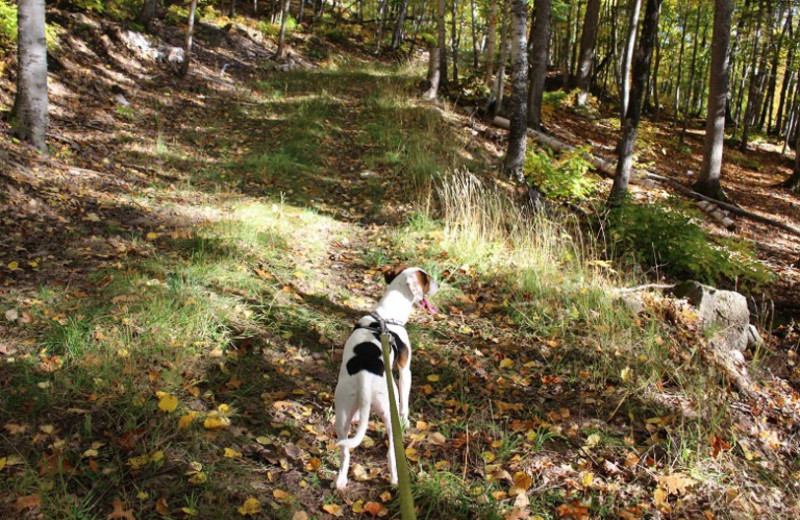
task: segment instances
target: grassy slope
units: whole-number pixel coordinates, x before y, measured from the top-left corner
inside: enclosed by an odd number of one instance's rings
[[[257,73],[239,89],[220,90],[216,83],[170,84],[140,97],[132,112],[117,113],[108,161],[98,163],[99,174],[76,178],[68,164],[84,160],[63,152],[54,164],[11,150],[23,167],[4,172],[18,190],[3,193],[7,220],[30,218],[28,232],[11,235],[2,264],[18,261],[18,271],[6,269],[0,306],[22,317],[2,324],[0,366],[0,509],[5,517],[106,518],[117,498],[138,517],[238,518],[247,497],[258,498],[265,518],[328,517],[331,510],[355,519],[366,501],[391,509],[380,425],[370,430],[371,442],[355,451],[352,486],[343,496],[329,490],[338,461],[332,438],[332,396],[342,343],[355,319],[369,309],[381,290],[379,268],[400,261],[424,266],[446,282],[437,302],[443,312],[435,318],[416,315],[409,329],[415,347],[412,428],[406,435],[421,518],[505,518],[514,506],[541,518],[719,517],[796,517],[798,468],[791,424],[782,424],[771,402],[743,403],[718,371],[706,364],[704,339],[695,333],[691,318],[659,303],[638,319],[609,298],[603,263],[593,262],[592,247],[571,237],[571,225],[516,214],[500,192],[478,188],[463,167],[482,175],[489,170],[481,144],[453,122],[457,116],[413,101],[414,71],[339,57],[326,62],[323,69]],[[49,221],[22,214],[28,196],[58,208],[67,192],[75,204]],[[59,247],[44,254],[29,239],[39,233]],[[437,181],[438,174],[459,167],[463,173]],[[40,506],[23,508],[27,496],[39,497]],[[33,186],[37,170],[53,173]]]

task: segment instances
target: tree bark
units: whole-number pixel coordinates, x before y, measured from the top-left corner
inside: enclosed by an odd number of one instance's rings
[[[458,0],[451,0],[451,45],[452,67],[452,79],[451,84],[454,89],[458,89],[459,77],[458,61],[459,61],[458,51],[460,46],[460,38],[457,25],[458,19]]]
[[[485,69],[484,84],[491,85],[493,76],[496,51],[496,35],[497,15],[499,0],[492,0],[487,23],[485,60]]]
[[[504,164],[504,168],[511,178],[522,184],[525,184],[524,169],[527,139],[527,97],[526,92],[528,71],[526,34],[527,24],[527,8],[525,0],[511,0],[511,35],[512,89],[510,107],[510,123],[508,147]]]
[[[440,60],[439,56],[440,48],[437,46],[429,46],[429,64],[427,76],[427,81],[428,87],[423,94],[423,99],[427,101],[431,101],[435,99],[437,95],[440,79]]]
[[[698,180],[693,187],[695,191],[717,199],[721,198],[720,178],[723,153],[726,106],[727,102],[730,62],[729,55],[731,35],[731,26],[734,4],[733,0],[715,0],[711,65],[705,139],[704,144],[703,161]]]
[[[532,47],[528,100],[528,126],[537,130],[541,130],[541,110],[547,69],[548,53],[548,48],[550,37],[551,15],[552,0],[536,0],[534,8],[534,21],[532,25]]]
[[[497,72],[490,101],[491,106],[489,111],[491,116],[495,116],[502,107],[504,92],[504,85],[508,48],[508,44],[507,40],[509,3],[504,3],[503,8],[502,24],[501,28],[500,53],[500,65]]]
[[[191,52],[193,44],[193,36],[197,2],[197,0],[192,0],[189,11],[185,47],[184,60],[181,65],[180,74],[184,77],[188,75],[191,59]]]
[[[289,12],[290,0],[285,0],[283,4],[281,15],[281,21],[279,37],[278,47],[276,51],[276,56],[281,57],[283,56],[284,47],[285,45],[285,32],[286,24]]]
[[[742,123],[742,134],[739,146],[740,151],[746,152],[749,139],[749,133],[753,120],[756,107],[756,99],[758,95],[758,87],[762,72],[759,68],[758,52],[759,48],[758,42],[761,35],[761,24],[763,8],[763,0],[759,5],[757,12],[756,28],[753,37],[753,50],[750,64],[752,72],[750,76],[750,82],[748,91],[747,104],[744,117]]]
[[[628,110],[622,124],[622,133],[617,149],[619,157],[612,188],[609,198],[609,204],[613,206],[621,204],[624,200],[630,180],[635,140],[641,115],[642,101],[658,29],[659,14],[662,0],[647,0],[640,41],[634,57],[631,92]]]
[[[439,49],[440,67],[440,87],[446,91],[448,80],[447,73],[448,69],[447,60],[446,25],[445,19],[446,7],[445,0],[437,0],[437,36]]]
[[[18,31],[17,86],[14,104],[11,115],[11,124],[15,134],[23,141],[27,142],[43,152],[47,151],[45,136],[48,121],[47,58],[47,51],[45,31],[45,0],[19,0],[17,25]]]
[[[593,61],[599,16],[600,8],[601,4],[600,0],[588,0],[586,8],[580,45],[580,51],[577,78],[577,86],[580,90],[577,99],[578,106],[583,106],[587,103],[590,84],[591,69]]]
[[[402,41],[403,26],[404,26],[409,0],[402,0],[393,33],[390,49],[393,52],[397,50]]]
[[[628,33],[624,52],[622,58],[619,84],[620,82],[621,114],[621,120],[623,120],[627,111],[630,92],[630,79],[632,59],[635,47],[638,26],[641,7],[641,0],[631,0],[629,8],[629,20]]]
[[[146,32],[151,33],[153,30],[152,23],[156,16],[158,9],[159,0],[144,0],[141,10],[137,19],[138,22],[142,24]]]
[[[479,65],[479,48],[477,38],[477,20],[476,7],[475,0],[471,0],[471,31],[473,54],[473,68],[478,71]]]

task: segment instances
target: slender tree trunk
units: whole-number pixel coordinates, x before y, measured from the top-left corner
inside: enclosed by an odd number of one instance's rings
[[[629,8],[629,20],[628,33],[622,59],[619,83],[620,83],[621,111],[621,120],[623,120],[627,111],[630,92],[630,78],[632,59],[634,51],[641,7],[641,0],[631,0]]]
[[[306,0],[300,0],[299,3],[299,7],[298,14],[297,23],[300,24],[302,23],[304,18],[305,4]]]
[[[402,41],[403,26],[404,26],[409,0],[402,0],[393,33],[390,49],[393,52],[397,50]]]
[[[695,78],[695,71],[697,54],[699,39],[699,32],[702,9],[702,5],[697,5],[697,11],[692,56],[690,64],[690,68],[688,88],[686,93],[683,112],[684,118],[682,130],[680,134],[680,140],[683,144],[688,127],[688,124],[690,116],[691,100],[693,93]]]
[[[48,151],[45,136],[48,122],[47,53],[45,30],[45,0],[19,0],[18,4],[17,27],[18,31],[17,46],[17,88],[11,116],[11,124],[15,134],[22,140],[29,143],[42,152]]]
[[[613,206],[621,204],[624,200],[628,187],[632,167],[634,146],[641,114],[643,96],[658,29],[659,14],[662,0],[647,0],[643,22],[641,38],[634,57],[630,98],[628,110],[622,125],[622,131],[618,147],[618,161],[613,184],[608,203]]]
[[[236,0],[231,0],[229,8],[229,17],[231,17],[235,16],[236,6]]]
[[[193,44],[193,36],[197,2],[197,0],[192,0],[189,10],[187,32],[186,36],[184,60],[182,63],[180,72],[183,77],[187,76],[190,67],[191,55]]]
[[[775,125],[772,130],[775,134],[779,134],[783,126],[784,112],[786,105],[786,98],[788,90],[794,76],[794,59],[795,55],[794,32],[791,20],[792,18],[792,12],[790,8],[788,15],[789,21],[789,28],[788,37],[790,42],[788,46],[786,63],[779,98],[779,104],[777,112],[777,119]]]
[[[452,82],[451,82],[454,89],[458,88],[459,77],[458,60],[459,60],[458,53],[460,42],[459,32],[457,27],[458,17],[457,0],[451,0],[451,51],[453,67]]]
[[[585,15],[580,45],[580,51],[577,78],[577,85],[580,90],[577,99],[578,106],[583,106],[587,103],[590,84],[591,71],[593,62],[599,17],[599,13],[601,4],[600,0],[588,0]]]
[[[528,104],[528,125],[536,130],[541,130],[541,112],[544,89],[547,70],[548,48],[550,38],[551,16],[551,0],[535,0],[534,13],[534,21],[532,25],[532,51],[529,83]]]
[[[685,53],[686,27],[687,28],[690,11],[688,7],[686,7],[680,29],[680,43],[678,61],[678,67],[675,92],[674,93],[674,107],[676,120],[680,117],[680,112],[682,91],[683,61]]]
[[[791,24],[791,15],[787,14],[781,32],[773,48],[773,50],[768,81],[768,86],[766,96],[762,108],[761,116],[759,120],[759,128],[764,128],[766,124],[767,131],[769,131],[772,124],[775,92],[776,92],[778,68],[783,41]],[[792,10],[788,7],[788,14]]]
[[[256,15],[258,14],[258,0],[253,0],[253,14]],[[301,0],[301,13],[302,11],[302,7],[304,2]]]
[[[721,195],[720,179],[723,154],[726,106],[727,100],[730,62],[729,55],[731,35],[731,25],[734,6],[733,0],[715,0],[711,65],[705,139],[704,144],[703,161],[698,180],[694,186],[694,190],[705,195],[719,200]]]
[[[525,184],[524,169],[527,139],[527,77],[528,73],[526,36],[527,22],[527,8],[525,0],[511,0],[511,35],[512,89],[510,107],[510,123],[508,147],[504,164],[504,168],[511,178],[522,184]]]
[[[445,0],[437,0],[437,35],[439,48],[440,66],[440,87],[446,91],[448,87],[448,76],[446,30],[445,16],[446,10]]]
[[[756,28],[753,37],[753,50],[751,58],[751,67],[750,82],[747,101],[747,105],[742,123],[742,133],[739,147],[741,152],[746,152],[749,139],[749,133],[753,120],[756,107],[756,99],[758,95],[758,88],[762,72],[759,68],[758,52],[759,48],[758,43],[761,36],[761,25],[763,9],[763,0],[759,5],[757,12]]]
[[[473,53],[473,67],[476,71],[479,66],[479,53],[477,35],[476,7],[475,0],[471,0],[471,33]]]
[[[490,86],[493,76],[496,51],[495,47],[496,43],[496,30],[498,6],[501,0],[492,0],[487,22],[485,60],[485,70],[484,83]]]
[[[285,42],[285,32],[287,19],[289,14],[290,0],[284,0],[281,15],[281,23],[280,27],[278,47],[276,51],[276,56],[283,57],[284,48]]]
[[[800,194],[800,132],[798,130],[795,151],[796,155],[794,168],[792,176],[783,183],[783,186],[795,194]]]
[[[508,54],[508,43],[507,38],[508,28],[509,2],[505,2],[503,6],[502,22],[501,26],[500,55],[499,69],[498,69],[493,89],[493,93],[490,97],[491,106],[489,111],[493,118],[502,107],[504,92],[504,84],[507,58]]]

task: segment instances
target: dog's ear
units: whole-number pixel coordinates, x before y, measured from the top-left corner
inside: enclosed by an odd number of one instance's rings
[[[387,285],[391,283],[395,278],[408,267],[404,265],[400,265],[394,267],[388,268],[383,271],[384,278]]]
[[[426,290],[426,285],[425,279],[421,270],[407,277],[407,282],[410,289],[413,295],[415,300],[421,300],[425,296]]]

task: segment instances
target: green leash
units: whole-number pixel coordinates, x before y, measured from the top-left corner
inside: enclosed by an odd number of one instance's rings
[[[397,469],[401,518],[405,520],[417,520],[410,485],[410,476],[404,449],[403,438],[399,414],[395,397],[392,371],[390,363],[389,333],[382,326],[381,340],[386,379],[388,390],[393,442]]]

